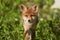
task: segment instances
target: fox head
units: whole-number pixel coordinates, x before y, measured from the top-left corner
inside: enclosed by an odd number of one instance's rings
[[[20,6],[22,13],[22,17],[23,21],[27,24],[28,23],[35,23],[37,19],[38,13],[38,6],[36,5],[31,6],[33,7],[29,7],[29,8],[22,4]]]

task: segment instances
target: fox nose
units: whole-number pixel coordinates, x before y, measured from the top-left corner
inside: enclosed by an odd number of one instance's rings
[[[30,20],[27,21],[30,22]]]

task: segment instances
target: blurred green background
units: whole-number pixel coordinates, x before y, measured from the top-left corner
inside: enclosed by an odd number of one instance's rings
[[[53,5],[54,1],[52,0],[0,0],[0,40],[23,40],[24,39],[23,36],[23,29],[21,21],[21,17],[20,4],[26,4],[24,5],[33,4],[37,4],[39,7],[39,14],[40,12],[39,17],[39,22],[36,29],[36,38],[34,39],[39,40],[60,40],[60,9],[54,9],[56,8],[53,9],[49,8]]]

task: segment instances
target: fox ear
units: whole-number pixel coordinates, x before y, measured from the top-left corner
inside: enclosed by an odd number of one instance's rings
[[[33,11],[37,12],[38,10],[38,5],[33,5],[32,7]]]
[[[28,9],[24,6],[26,5],[21,4],[20,7],[21,11],[24,11]]]

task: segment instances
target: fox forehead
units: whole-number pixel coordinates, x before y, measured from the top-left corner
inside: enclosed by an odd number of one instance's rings
[[[34,11],[30,8],[31,9],[27,9],[26,13],[34,13]]]
[[[31,15],[36,15],[37,13],[38,12],[34,12],[31,8],[29,9],[28,9],[22,13],[22,14],[26,15],[25,14],[29,15],[33,14]]]

